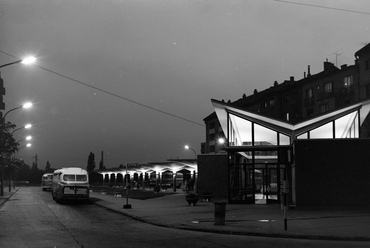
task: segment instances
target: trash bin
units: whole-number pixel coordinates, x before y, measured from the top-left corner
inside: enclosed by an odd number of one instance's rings
[[[220,202],[214,202],[214,225],[225,225],[225,218],[226,202],[222,201],[218,201]]]

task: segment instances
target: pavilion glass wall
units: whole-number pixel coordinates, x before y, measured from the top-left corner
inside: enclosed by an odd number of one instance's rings
[[[297,139],[322,139],[345,138],[359,138],[359,115],[357,110],[351,113],[337,119],[331,121],[318,127],[303,133],[297,136]]]
[[[291,137],[278,132],[258,124],[252,121],[232,113],[228,113],[228,130],[229,146],[254,147],[249,152],[247,148],[242,152],[229,152],[229,198],[230,202],[241,203],[266,203],[273,200],[280,201],[280,192],[287,192],[291,188],[291,198],[294,203],[294,186],[295,182],[294,175],[290,162],[286,162],[286,160],[279,159],[278,147],[284,145],[290,146],[292,141]],[[359,138],[359,111],[355,111],[337,119],[327,122],[320,126],[300,134],[294,138],[303,139]],[[264,149],[258,150],[258,146],[271,146],[277,148],[269,150]]]
[[[270,202],[276,202],[280,200],[280,194],[281,186],[285,172],[286,165],[279,163],[278,156],[278,145],[291,145],[291,138],[288,136],[236,115],[229,113],[228,129],[229,145],[232,146],[249,147],[252,149],[240,149],[246,151],[240,152],[229,152],[229,199],[231,203],[239,203],[266,204]],[[265,148],[271,146],[270,150]],[[261,150],[257,149],[261,146]]]

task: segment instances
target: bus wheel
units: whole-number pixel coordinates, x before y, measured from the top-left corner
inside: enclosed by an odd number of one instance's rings
[[[62,204],[63,203],[63,199],[61,196],[59,199],[58,195],[56,195],[55,200],[57,203]]]

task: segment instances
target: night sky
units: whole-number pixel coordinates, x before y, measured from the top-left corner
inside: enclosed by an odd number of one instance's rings
[[[203,119],[213,112],[211,99],[238,100],[243,94],[252,95],[255,88],[260,91],[273,85],[274,81],[281,83],[293,76],[299,81],[310,64],[312,75],[323,70],[323,62],[327,59],[337,65],[354,64],[354,53],[369,42],[370,4],[368,0],[345,1],[337,0],[318,1],[230,0],[97,0],[2,0],[0,4],[0,65],[12,62],[27,55],[37,56],[37,63],[29,66],[19,64],[2,68],[1,73],[6,90],[5,101],[7,111],[27,101],[35,103],[31,109],[12,111],[6,119],[20,127],[29,122],[34,126],[29,130],[20,130],[14,133],[16,140],[21,140],[27,135],[32,135],[32,147],[20,149],[18,156],[31,166],[37,153],[39,169],[44,169],[47,161],[55,168],[74,166],[86,168],[89,153],[94,152],[97,166],[104,150],[104,163],[107,168],[117,167],[121,164],[163,161],[172,158],[194,158],[193,152],[183,148],[188,145],[200,154],[201,143],[205,141],[205,128]]]

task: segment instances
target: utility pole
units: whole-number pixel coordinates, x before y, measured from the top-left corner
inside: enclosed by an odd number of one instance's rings
[[[38,167],[38,155],[36,154],[34,158],[35,158],[35,164],[37,170]]]

